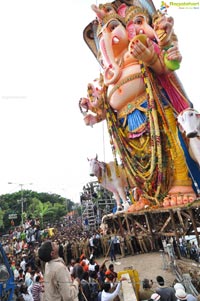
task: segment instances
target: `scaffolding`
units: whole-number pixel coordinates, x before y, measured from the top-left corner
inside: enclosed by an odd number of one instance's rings
[[[113,207],[114,209],[116,203],[114,199],[113,198],[112,193],[109,192],[100,185],[97,181],[92,181],[94,182],[90,182],[83,187],[83,192],[81,198],[81,203],[82,217],[83,225],[87,230],[95,229],[99,228],[103,216],[113,212]]]

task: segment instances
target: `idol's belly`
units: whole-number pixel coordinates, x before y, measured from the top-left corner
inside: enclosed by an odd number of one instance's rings
[[[130,102],[134,101],[139,96],[145,92],[145,86],[143,78],[143,76],[140,70],[140,66],[136,65],[122,70],[122,73],[119,79],[114,85],[110,85],[108,88],[107,97],[108,95],[108,100],[111,106],[114,110],[120,110]]]

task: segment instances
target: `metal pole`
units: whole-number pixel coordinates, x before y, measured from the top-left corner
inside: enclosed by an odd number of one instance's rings
[[[164,250],[161,250],[159,251],[162,259],[163,269],[163,270],[167,270],[167,260],[166,259]]]
[[[21,201],[21,221],[22,227],[24,222],[23,216],[24,210],[24,203],[23,186],[26,185],[32,185],[32,183],[22,184],[10,182],[7,183],[10,184],[15,184],[20,186],[21,196],[20,203]]]
[[[23,184],[19,184],[21,188],[21,223],[23,227],[23,213],[24,209],[23,196]]]

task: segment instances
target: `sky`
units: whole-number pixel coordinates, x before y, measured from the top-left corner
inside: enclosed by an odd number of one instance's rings
[[[90,181],[97,179],[89,177],[89,168],[87,158],[98,156],[99,160],[107,162],[112,160],[112,156],[105,122],[92,127],[86,127],[78,106],[79,98],[87,96],[87,84],[97,78],[101,70],[96,60],[83,39],[83,29],[96,17],[91,9],[91,4],[98,4],[110,1],[68,0],[0,0],[0,7],[0,147],[0,194],[12,193],[21,189],[29,189],[40,192],[56,193],[68,198],[75,202],[79,202],[80,193],[84,185]],[[179,45],[183,58],[180,68],[177,73],[187,93],[195,108],[200,111],[200,68],[198,43],[200,24],[199,18],[200,10],[192,7],[180,7],[176,5],[184,1],[176,1],[174,5],[169,5],[168,14],[174,17],[175,23],[174,28],[179,40]],[[155,7],[160,9],[161,1],[154,0]]]

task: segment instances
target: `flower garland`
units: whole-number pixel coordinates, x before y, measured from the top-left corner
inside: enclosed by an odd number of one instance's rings
[[[127,129],[122,128],[117,118],[116,113],[106,101],[105,103],[106,117],[109,135],[110,135],[113,155],[117,165],[117,153],[118,153],[128,179],[130,187],[138,187],[142,188],[144,196],[158,204],[163,195],[162,194],[166,192],[169,185],[172,167],[168,162],[171,160],[169,143],[168,139],[164,138],[169,132],[169,128],[161,104],[161,94],[159,90],[155,88],[154,79],[151,71],[140,62],[147,95],[148,109],[146,114],[147,120],[147,126],[149,130],[149,134],[144,134],[141,140],[135,139],[131,139],[127,138]],[[162,155],[164,151],[165,156]]]

